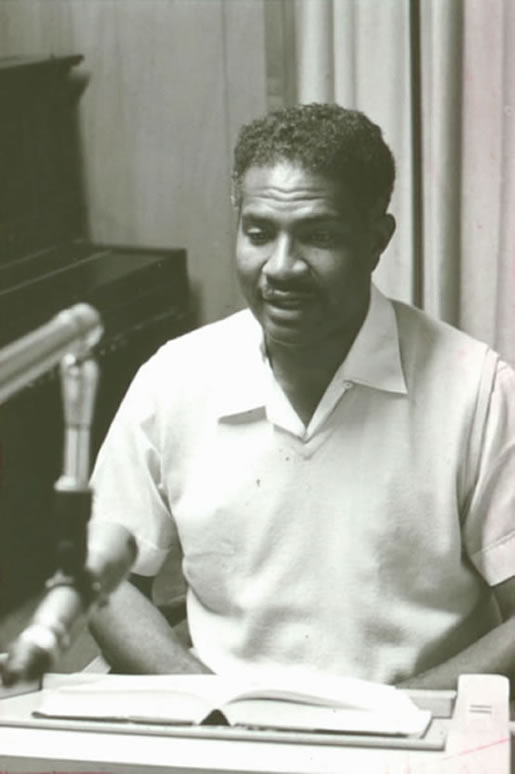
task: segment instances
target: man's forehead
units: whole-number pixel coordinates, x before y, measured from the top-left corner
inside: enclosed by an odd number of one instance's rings
[[[243,209],[268,203],[280,205],[284,204],[305,202],[321,210],[325,210],[336,215],[340,214],[342,205],[348,205],[350,201],[349,193],[343,184],[325,175],[313,171],[293,162],[279,161],[279,162],[264,166],[251,166],[244,174],[241,188]]]

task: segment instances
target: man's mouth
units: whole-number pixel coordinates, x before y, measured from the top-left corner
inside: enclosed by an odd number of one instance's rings
[[[306,305],[314,295],[310,291],[297,289],[276,289],[264,288],[261,295],[264,301],[272,306],[284,309],[296,309]]]

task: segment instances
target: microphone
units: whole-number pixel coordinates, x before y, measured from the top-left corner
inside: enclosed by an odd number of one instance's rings
[[[108,597],[128,575],[137,555],[136,542],[131,532],[121,525],[114,523],[93,522],[90,526],[87,561],[82,573],[72,577],[57,573],[47,584],[47,592],[28,626],[11,645],[2,668],[2,681],[5,686],[11,686],[23,681],[31,681],[38,678],[51,669],[84,626],[86,618],[97,608],[107,603]]]
[[[100,315],[93,307],[84,303],[80,303],[58,313],[53,319],[0,350],[0,403],[5,402],[9,397],[60,362],[65,355],[73,355],[80,359],[88,354],[90,350],[101,338],[103,331]]]
[[[137,547],[133,535],[120,524],[94,523],[88,530],[92,492],[89,487],[89,441],[98,375],[98,368],[89,351],[100,339],[103,329],[98,311],[86,304],[80,303],[57,314],[51,321],[0,350],[0,403],[60,362],[64,406],[65,434],[63,471],[55,486],[58,542],[57,547],[57,570],[46,586],[46,592],[29,625],[12,644],[2,667],[2,682],[6,686],[39,678],[52,667],[71,642],[91,610],[107,602],[108,596],[128,575],[136,557]]]

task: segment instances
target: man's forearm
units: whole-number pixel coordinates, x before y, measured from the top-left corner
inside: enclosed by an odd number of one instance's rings
[[[506,675],[513,681],[515,674],[515,617],[512,617],[485,635],[463,651],[444,662],[397,685],[402,688],[416,688],[443,689],[456,688],[459,675],[465,673],[494,673]]]
[[[117,671],[134,674],[209,673],[209,669],[189,652],[178,639],[165,619],[148,599],[130,583],[124,582],[111,597],[106,607],[95,613],[90,622],[90,629],[106,660]]]

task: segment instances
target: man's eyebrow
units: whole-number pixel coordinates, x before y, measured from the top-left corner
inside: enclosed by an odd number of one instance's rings
[[[272,221],[274,217],[269,215],[252,211],[246,211],[248,212],[243,212],[241,217],[243,221],[254,221],[259,222]]]
[[[334,212],[336,213],[324,213],[307,215],[298,219],[296,222],[297,225],[315,225],[329,223],[344,223],[345,219],[341,214]],[[273,214],[261,213],[257,211],[244,211],[241,216],[243,222],[254,222],[273,223],[276,219]]]
[[[330,224],[335,223],[340,224],[344,222],[344,218],[341,214],[337,213],[324,213],[326,214],[309,215],[299,221],[300,224],[314,225],[321,224]]]

